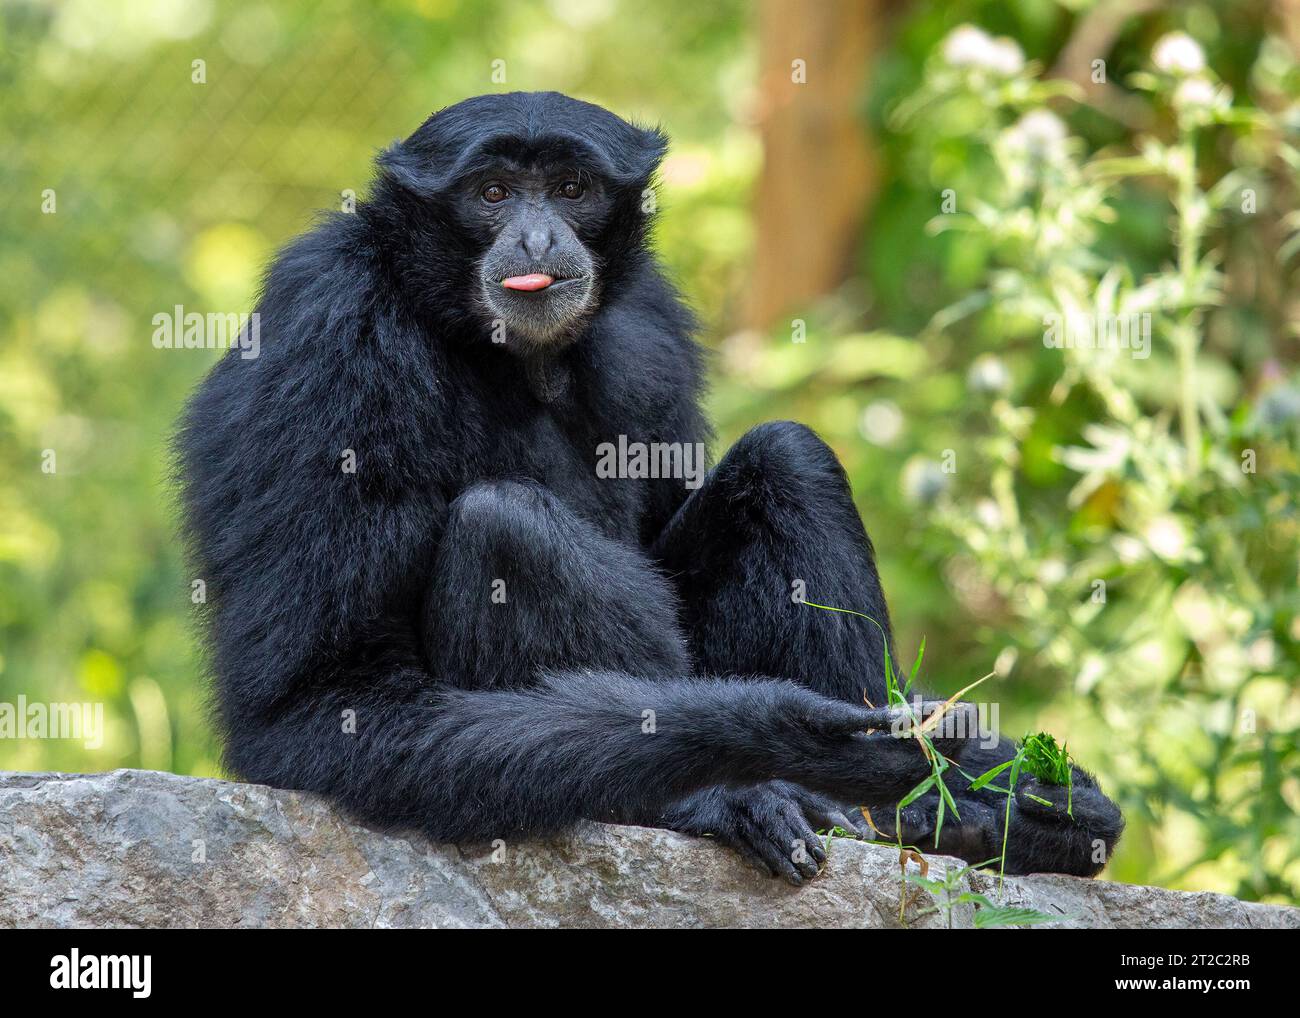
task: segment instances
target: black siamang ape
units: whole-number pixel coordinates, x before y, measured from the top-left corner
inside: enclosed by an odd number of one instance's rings
[[[596,461],[619,442],[687,452],[710,438],[699,404],[703,380],[691,319],[646,246],[650,182],[667,140],[595,106],[552,93],[478,96],[442,111],[383,154],[371,196],[350,214],[333,214],[277,257],[259,300],[261,356],[229,352],[189,404],[179,441],[186,521],[198,572],[207,583],[217,699],[229,767],[247,780],[326,793],[370,823],[419,828],[438,840],[471,841],[554,832],[584,818],[712,834],[761,867],[799,884],[824,858],[812,828],[834,824],[865,833],[860,804],[892,824],[894,803],[930,771],[917,742],[883,733],[883,637],[869,622],[800,605],[791,592],[889,620],[870,545],[836,456],[806,427],[783,421],[752,429],[704,477],[610,476]],[[1072,819],[1017,790],[1007,869],[1096,873],[1123,823],[1089,775],[1075,771]],[[975,862],[1000,852],[1003,797],[955,781],[961,820],[947,818],[941,848]],[[1012,752],[953,736],[935,742],[974,774]],[[924,799],[904,812],[904,837],[920,842],[936,812]]]

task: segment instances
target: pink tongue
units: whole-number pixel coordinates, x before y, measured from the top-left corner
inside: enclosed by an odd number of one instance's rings
[[[539,272],[525,275],[508,277],[502,280],[502,286],[508,289],[524,291],[535,291],[543,289],[551,285],[554,281],[553,277]]]

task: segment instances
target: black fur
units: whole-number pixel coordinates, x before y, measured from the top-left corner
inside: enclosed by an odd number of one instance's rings
[[[810,828],[834,823],[865,830],[854,804],[893,802],[929,772],[915,742],[864,733],[884,701],[881,636],[869,623],[796,604],[792,583],[802,580],[810,598],[889,619],[869,543],[836,457],[809,429],[787,422],[751,430],[692,492],[678,479],[599,479],[593,466],[600,442],[706,442],[710,435],[699,406],[703,372],[690,318],[647,250],[642,200],[665,141],[598,108],[551,93],[480,97],[442,111],[384,155],[371,197],[352,214],[335,214],[285,249],[269,272],[260,301],[261,357],[224,357],[189,404],[179,442],[188,530],[198,573],[208,583],[211,651],[228,766],[247,780],[325,792],[369,822],[418,828],[451,842],[554,832],[583,819],[653,824],[716,835],[768,870],[799,883],[822,858]],[[501,165],[542,178],[551,166],[572,169],[592,188],[586,205],[545,207],[568,222],[598,269],[593,305],[551,342],[493,343],[480,296],[485,252],[504,229],[483,210],[476,187]],[[1093,838],[1112,845],[1122,824],[1115,808],[1080,775],[1073,824],[1020,800],[1010,869],[1094,873]],[[1002,816],[987,791],[945,829],[949,847],[974,860],[996,855]],[[1006,755],[945,738],[939,747],[981,769]],[[924,816],[912,807],[908,837],[923,836]]]

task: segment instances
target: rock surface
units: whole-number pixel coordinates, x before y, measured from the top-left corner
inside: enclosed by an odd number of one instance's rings
[[[547,842],[457,848],[429,843],[420,836],[388,836],[349,822],[316,796],[258,786],[124,769],[95,775],[0,773],[0,927],[210,927],[214,926],[447,927],[931,927],[949,924],[928,893],[910,886],[904,924],[899,921],[900,885],[897,851],[836,839],[825,872],[800,890],[762,877],[718,845],[659,830],[595,825]],[[1006,880],[1005,902],[1064,916],[1056,926],[1166,928],[1300,928],[1300,909],[1241,902],[1231,897],[1045,875]],[[977,873],[963,879],[962,886],[996,898],[996,875]],[[952,926],[971,927],[974,909],[967,904],[953,909]],[[929,876],[940,877],[956,861],[933,856]]]

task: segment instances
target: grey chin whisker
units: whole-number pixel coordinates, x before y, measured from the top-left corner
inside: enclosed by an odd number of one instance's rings
[[[548,345],[564,339],[572,339],[584,328],[596,310],[596,287],[589,282],[582,293],[569,298],[543,298],[527,308],[498,301],[490,290],[490,283],[485,281],[477,302],[488,321],[503,323],[506,331],[506,345],[525,343],[532,345]]]

